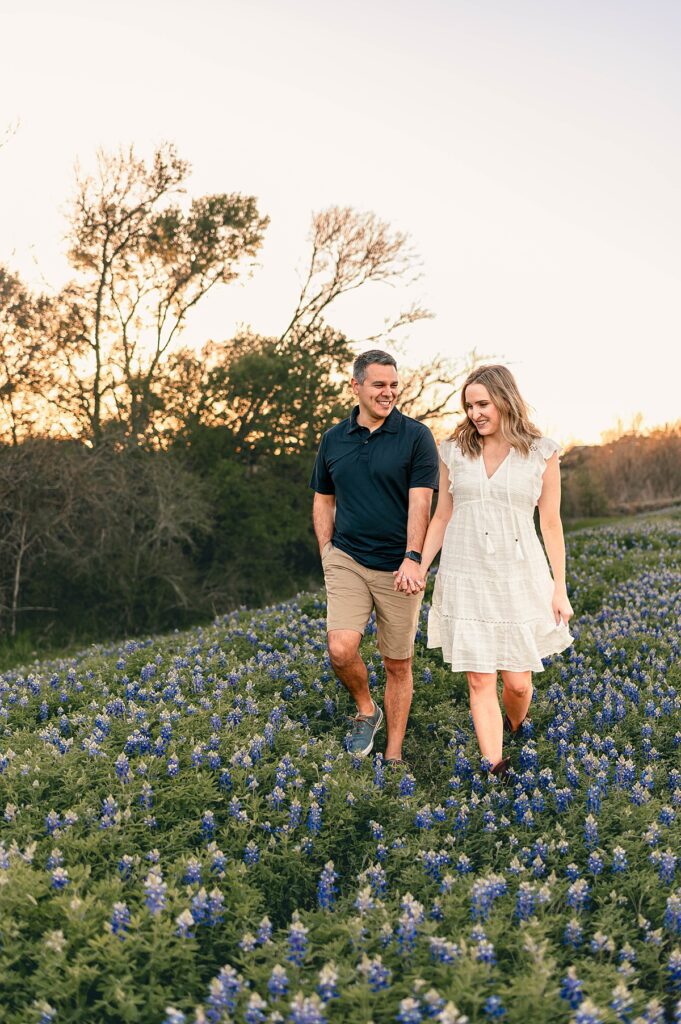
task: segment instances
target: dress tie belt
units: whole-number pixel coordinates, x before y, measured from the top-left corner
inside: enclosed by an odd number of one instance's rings
[[[488,499],[485,493],[485,481],[490,482],[486,475],[483,456],[481,452],[480,459],[480,499],[483,511],[482,520],[482,527],[484,535],[484,542],[486,553],[490,555],[495,554],[495,548],[490,535],[488,513],[488,505],[490,500],[494,503],[495,499]],[[513,449],[511,449],[506,459],[506,506],[510,510],[515,546],[515,558],[519,561],[525,560],[519,538],[518,516],[511,500],[510,485],[510,469]]]

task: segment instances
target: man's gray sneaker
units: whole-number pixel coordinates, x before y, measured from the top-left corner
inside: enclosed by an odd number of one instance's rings
[[[351,733],[347,747],[349,753],[360,757],[368,755],[372,751],[375,735],[383,721],[383,713],[379,706],[374,702],[375,712],[371,715],[359,714],[351,719]]]

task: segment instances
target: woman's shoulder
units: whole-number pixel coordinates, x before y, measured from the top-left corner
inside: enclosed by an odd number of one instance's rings
[[[547,437],[542,436],[534,439],[530,446],[530,453],[537,453],[543,460],[547,460],[556,452],[560,453],[562,449],[561,445],[552,439]]]
[[[454,460],[464,457],[459,444],[455,439],[445,439],[439,443],[438,449],[441,459],[448,465]]]

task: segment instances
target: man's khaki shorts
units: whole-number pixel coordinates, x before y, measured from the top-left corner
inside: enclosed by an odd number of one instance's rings
[[[397,660],[403,660],[412,657],[423,593],[408,595],[394,590],[393,572],[370,569],[361,565],[346,553],[328,543],[321,554],[327,595],[327,630],[347,629],[363,634],[373,609],[376,611],[377,646],[381,655]]]

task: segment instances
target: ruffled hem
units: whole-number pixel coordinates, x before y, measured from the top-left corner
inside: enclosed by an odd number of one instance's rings
[[[472,619],[457,619],[442,615],[435,609],[431,608],[428,619],[427,648],[442,648],[443,660],[455,671],[493,672],[503,670],[517,672],[530,671],[539,673],[544,670],[542,659],[560,653],[574,642],[566,624],[556,625],[543,619],[521,623],[485,622]]]

